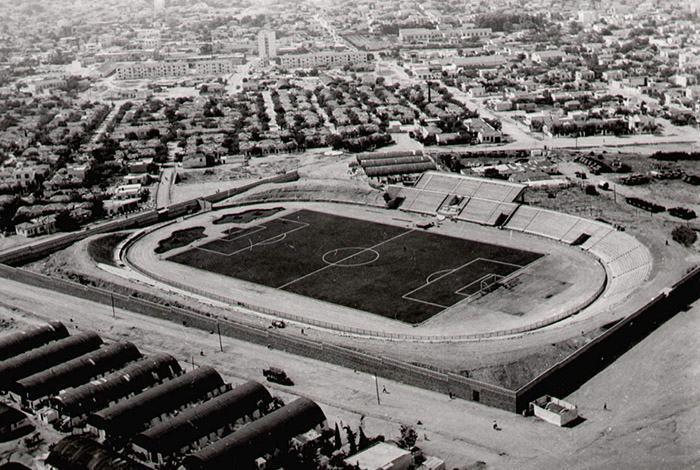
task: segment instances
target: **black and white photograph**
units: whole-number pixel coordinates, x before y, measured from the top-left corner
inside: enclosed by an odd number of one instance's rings
[[[599,469],[700,470],[700,91],[700,0],[0,0],[0,470],[594,470]]]

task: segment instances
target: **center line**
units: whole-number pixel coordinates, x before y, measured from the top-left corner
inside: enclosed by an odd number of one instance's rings
[[[402,233],[389,239],[383,241],[373,246],[364,249],[360,251],[350,255],[331,264],[327,264],[327,265],[312,272],[291,281],[283,285],[278,287],[278,289],[283,289],[299,281],[316,274],[320,272],[329,268],[334,267],[346,261],[367,251],[372,250],[392,241],[411,233],[415,231],[415,228]]]

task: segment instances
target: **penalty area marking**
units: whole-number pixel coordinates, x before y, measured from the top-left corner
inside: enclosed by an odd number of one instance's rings
[[[467,266],[477,262],[482,262],[505,265],[518,268],[513,273],[523,270],[526,266],[485,258],[476,258],[456,268],[437,271],[429,275],[426,279],[426,283],[401,296],[404,299],[446,309],[450,307],[439,304],[419,299],[412,297],[413,294],[444,278],[453,274]],[[496,273],[488,273],[475,280],[455,291],[454,294],[465,297],[473,295],[462,292],[466,289]],[[513,275],[511,272],[508,276]]]
[[[278,219],[299,225],[298,227],[289,230],[260,241],[256,243],[252,243],[252,239],[248,238],[250,244],[247,246],[230,253],[226,253],[201,246],[193,247],[196,249],[216,254],[221,256],[230,257],[246,251],[252,251],[253,248],[259,246],[273,245],[285,239],[287,235],[306,228],[310,226],[310,224],[284,219]],[[233,239],[238,240],[246,236],[245,234]],[[234,240],[218,239],[225,241],[232,241]],[[257,233],[261,230],[258,230],[253,233]]]

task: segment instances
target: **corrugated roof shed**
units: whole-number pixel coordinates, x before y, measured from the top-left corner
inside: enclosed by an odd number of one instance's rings
[[[102,340],[95,332],[86,332],[74,336],[68,337],[26,352],[6,360],[0,363],[0,389],[5,390],[15,381],[51,367],[96,349],[101,345]]]
[[[139,350],[131,343],[115,343],[76,358],[25,378],[19,380],[10,386],[10,390],[22,396],[28,400],[33,400],[54,394],[66,388],[82,384],[91,379],[104,373],[118,368],[141,357]]]
[[[140,431],[154,418],[187,404],[200,400],[207,394],[224,385],[223,379],[212,367],[201,367],[158,385],[139,394],[93,414],[89,417],[88,422],[97,428],[105,430],[109,434],[115,436],[130,436]]]
[[[435,170],[436,168],[434,162],[424,162],[422,163],[414,163],[390,165],[375,167],[369,167],[365,168],[365,172],[369,177],[373,177],[405,174],[420,173],[429,170]]]
[[[426,156],[409,156],[411,157],[395,158],[375,159],[364,161],[360,163],[363,168],[383,166],[404,164],[419,163],[428,162],[432,163],[430,158]]]
[[[21,421],[26,418],[26,415],[22,412],[12,407],[6,405],[0,402],[0,431],[4,428],[15,424]]]
[[[150,386],[181,373],[181,369],[177,361],[171,356],[167,354],[156,354],[131,364],[126,367],[106,376],[75,388],[67,390],[51,400],[55,407],[65,414],[71,416],[78,416],[99,410],[120,399],[133,393],[138,393]]]
[[[134,440],[137,445],[151,452],[157,452],[164,455],[170,455],[179,451],[189,444],[232,423],[245,416],[253,414],[256,410],[265,409],[272,399],[267,389],[257,382],[248,382],[223,394],[194,407],[188,409],[171,419],[158,424],[138,435]]]
[[[274,450],[279,447],[286,444],[291,438],[310,430],[326,421],[324,413],[316,403],[306,398],[301,398],[251,423],[244,426],[239,430],[224,438],[187,457],[183,461],[183,466],[189,470],[227,470],[231,468],[247,468],[254,459]]]
[[[41,346],[53,341],[67,337],[69,335],[67,330],[63,324],[59,322],[52,322],[27,331],[23,331],[7,335],[0,339],[0,361],[2,361]]]
[[[59,470],[147,470],[147,468],[108,449],[91,439],[79,436],[68,436],[55,444],[46,460],[47,464]]]

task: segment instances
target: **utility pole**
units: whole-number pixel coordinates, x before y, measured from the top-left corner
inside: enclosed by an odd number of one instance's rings
[[[378,385],[378,381],[376,373],[374,375],[375,381],[375,385],[377,401],[378,405],[381,405],[379,391]]]
[[[221,335],[220,329],[220,325],[218,321],[217,322],[217,330],[219,339],[220,347],[220,351],[223,352],[223,347]]]
[[[114,298],[112,293],[110,293],[111,303],[112,310],[113,314],[113,318],[116,318],[115,306],[114,302]]]

